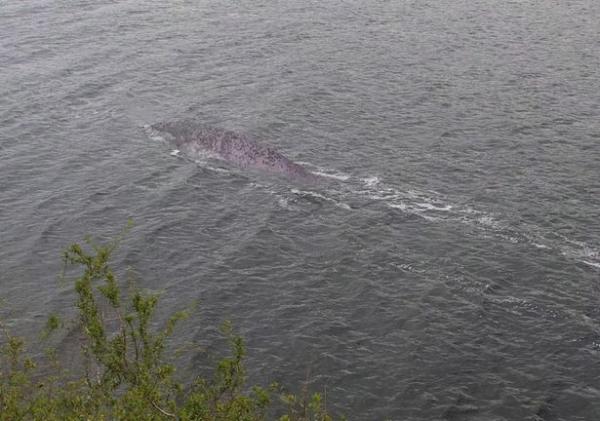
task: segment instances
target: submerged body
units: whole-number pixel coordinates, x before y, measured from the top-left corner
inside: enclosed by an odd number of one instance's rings
[[[156,130],[179,150],[188,155],[195,156],[208,152],[216,154],[222,159],[243,168],[256,168],[264,171],[280,173],[303,181],[314,182],[319,180],[318,176],[311,173],[302,166],[292,161],[271,147],[258,143],[246,135],[216,127],[198,125],[187,121],[160,122],[151,127]]]

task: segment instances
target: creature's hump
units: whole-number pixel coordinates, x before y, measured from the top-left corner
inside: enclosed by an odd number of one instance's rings
[[[179,120],[154,124],[152,128],[169,135],[169,140],[186,153],[193,154],[205,150],[215,153],[223,159],[245,168],[249,167],[256,168],[271,172],[277,172],[312,182],[318,181],[318,177],[308,171],[302,166],[290,160],[274,148],[256,141],[250,136],[235,131],[213,126],[201,124],[187,120]]]

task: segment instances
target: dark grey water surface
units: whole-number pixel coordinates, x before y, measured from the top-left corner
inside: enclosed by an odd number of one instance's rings
[[[0,315],[22,332],[35,332],[48,312],[66,311],[72,299],[69,286],[57,283],[61,248],[87,234],[114,236],[131,216],[136,224],[115,260],[136,269],[143,287],[163,291],[161,317],[198,299],[201,308],[177,339],[209,344],[216,324],[230,318],[248,340],[251,381],[298,385],[308,374],[315,389],[327,387],[328,405],[358,420],[600,420],[600,218],[600,3],[596,1],[263,1],[0,1],[0,295],[5,299]],[[284,178],[239,170],[209,157],[196,161],[173,155],[167,145],[150,136],[144,125],[182,117],[250,134],[332,181],[309,187]],[[183,370],[203,362],[200,354],[180,362]]]

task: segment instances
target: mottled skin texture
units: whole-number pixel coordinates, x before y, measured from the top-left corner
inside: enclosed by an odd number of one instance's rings
[[[172,122],[163,122],[152,125],[153,129],[159,132],[180,151],[191,156],[198,155],[204,152],[214,153],[224,160],[233,163],[242,168],[256,168],[264,171],[281,173],[293,178],[309,182],[316,182],[321,178],[309,172],[302,166],[293,162],[271,147],[259,144],[247,136],[231,131],[215,127],[198,125],[192,122],[184,121],[174,121]]]

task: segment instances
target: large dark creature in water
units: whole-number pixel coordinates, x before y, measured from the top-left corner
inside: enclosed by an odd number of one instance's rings
[[[157,123],[150,127],[158,133],[183,153],[192,157],[199,156],[208,153],[217,155],[221,159],[232,163],[241,168],[254,168],[269,172],[283,174],[291,178],[310,183],[317,182],[322,178],[310,172],[300,165],[292,161],[271,147],[257,143],[255,140],[243,134],[221,128],[201,125],[188,121],[183,120]]]

